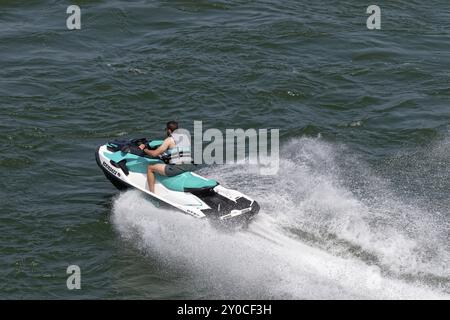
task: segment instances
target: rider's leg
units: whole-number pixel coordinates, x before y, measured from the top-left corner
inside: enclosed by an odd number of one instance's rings
[[[153,193],[156,191],[154,191],[155,183],[155,178],[154,173],[156,173],[160,175],[165,175],[164,170],[165,172],[165,164],[155,164],[153,165],[149,165],[147,171],[147,178],[149,191]]]

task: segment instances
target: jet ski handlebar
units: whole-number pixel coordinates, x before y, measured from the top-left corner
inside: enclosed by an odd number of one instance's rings
[[[146,145],[148,149],[153,150],[157,149],[163,142],[163,140],[149,140],[146,138],[136,138],[138,139],[126,140],[116,140],[108,143],[108,149],[113,152],[120,151],[125,153],[129,153],[137,155],[143,157],[147,157],[155,159],[159,159],[165,162],[168,162],[167,155],[163,154],[157,157],[152,157],[148,155],[142,150],[138,147],[142,144]]]

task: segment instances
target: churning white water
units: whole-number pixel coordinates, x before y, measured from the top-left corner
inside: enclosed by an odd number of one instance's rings
[[[234,233],[221,232],[203,221],[172,211],[157,209],[137,191],[124,192],[115,200],[112,219],[120,235],[132,241],[152,259],[186,276],[187,285],[192,289],[192,298],[206,297],[217,298],[360,299],[450,299],[450,256],[447,218],[430,204],[402,195],[391,181],[378,177],[357,159],[349,156],[346,148],[327,143],[319,139],[303,138],[293,140],[283,147],[279,174],[275,176],[259,176],[256,169],[244,164],[229,165],[202,169],[201,174],[218,179],[224,186],[235,188],[255,198],[261,205],[261,212],[247,230]]]

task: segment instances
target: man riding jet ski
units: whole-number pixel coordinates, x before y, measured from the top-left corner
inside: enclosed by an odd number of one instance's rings
[[[178,128],[178,123],[174,121],[167,122],[166,129],[167,137],[161,145],[155,150],[148,149],[144,143],[138,146],[146,154],[151,157],[155,158],[165,154],[168,164],[161,163],[155,164],[150,164],[148,167],[147,174],[148,188],[150,192],[154,193],[155,177],[154,173],[164,176],[172,177],[189,171],[193,171],[194,167],[190,152],[191,148],[190,140],[188,136],[175,132]]]
[[[237,226],[245,226],[259,212],[259,206],[257,202],[240,192],[222,187],[217,181],[202,177],[192,172],[195,167],[191,158],[190,137],[179,132],[178,125],[175,121],[169,121],[166,127],[167,138],[163,141],[159,140],[148,141],[144,138],[127,141],[119,140],[110,142],[97,148],[96,155],[96,162],[109,180],[119,189],[136,188],[150,196],[154,205],[172,207],[198,218],[208,218],[213,222],[217,222],[221,224]]]

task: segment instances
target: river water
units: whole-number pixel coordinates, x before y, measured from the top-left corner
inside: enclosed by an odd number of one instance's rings
[[[77,1],[81,9],[81,30],[66,30],[67,2],[46,0],[23,3],[0,1],[0,168],[2,172],[0,200],[0,298],[134,299],[278,298],[285,299],[413,299],[450,297],[450,197],[450,100],[450,13],[447,1],[378,1],[382,17],[381,31],[366,29],[366,7],[372,3],[349,1],[99,1]],[[95,164],[94,149],[108,140],[129,137],[162,137],[165,122],[174,118],[188,129],[199,119],[205,128],[280,128],[280,172],[274,176],[261,176],[245,163],[202,167],[201,173],[257,199],[262,211],[246,232],[222,233],[203,222],[175,212],[156,209],[136,191],[117,192]],[[66,267],[74,264],[81,267],[81,290],[66,289]]]

